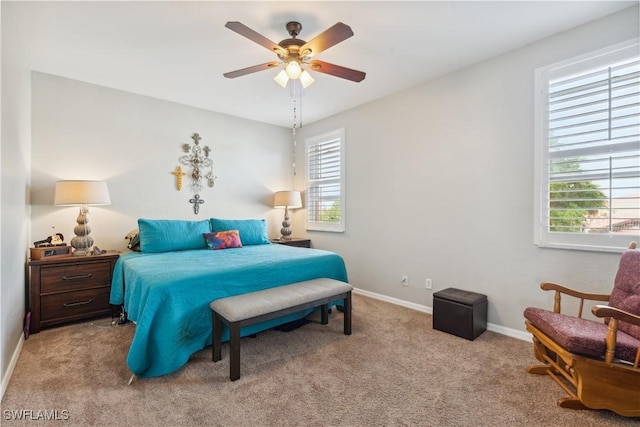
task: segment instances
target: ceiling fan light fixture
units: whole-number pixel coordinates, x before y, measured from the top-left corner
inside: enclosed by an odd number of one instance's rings
[[[287,65],[285,69],[287,76],[291,79],[298,79],[303,71],[303,70],[300,64],[297,60],[291,60]]]
[[[284,88],[286,88],[289,80],[289,78],[285,70],[283,68],[280,72],[274,79],[278,84]]]
[[[316,81],[315,80],[306,70],[303,70],[299,78],[302,85],[304,89],[305,89]]]
[[[303,65],[306,64],[314,71],[355,82],[361,82],[367,76],[364,72],[317,60],[310,60],[310,58],[347,39],[354,35],[352,29],[346,24],[339,22],[307,42],[297,38],[303,26],[299,22],[293,21],[287,23],[286,28],[291,38],[283,40],[278,43],[272,41],[243,24],[236,21],[230,21],[225,24],[225,27],[250,40],[266,48],[277,55],[279,61],[272,61],[222,74],[227,78],[235,78],[275,67],[281,64],[285,66],[286,79],[279,75],[276,80],[281,86],[286,87],[289,79],[297,80],[304,74]],[[309,86],[313,81],[312,80],[303,87]]]

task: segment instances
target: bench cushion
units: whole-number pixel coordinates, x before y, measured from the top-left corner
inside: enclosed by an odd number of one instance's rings
[[[210,308],[229,322],[237,322],[317,300],[334,296],[351,291],[353,288],[350,284],[332,279],[320,278],[293,284],[263,290],[216,300],[210,303]]]

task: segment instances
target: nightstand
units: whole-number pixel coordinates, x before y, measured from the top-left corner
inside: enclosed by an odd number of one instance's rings
[[[310,248],[311,246],[311,240],[309,239],[297,238],[292,238],[288,240],[272,239],[269,240],[273,243],[297,247]]]
[[[37,260],[33,260],[28,263],[30,276],[28,292],[31,314],[30,333],[37,333],[42,328],[95,317],[104,316],[112,313],[112,307],[109,302],[113,269],[118,258],[119,253],[106,253],[106,254],[86,256],[72,256]]]

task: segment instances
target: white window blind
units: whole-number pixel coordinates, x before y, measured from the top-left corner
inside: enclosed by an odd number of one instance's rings
[[[344,168],[345,164],[344,153],[344,130],[341,129],[311,138],[306,140],[306,165],[307,177],[306,200],[306,211],[307,217],[306,224],[307,230],[332,231],[341,232],[345,230],[345,219]]]
[[[632,43],[541,70],[538,75],[541,115],[539,143],[541,147],[540,163],[540,207],[538,244],[549,246],[615,251],[624,249],[631,240],[637,240],[640,235],[640,63],[637,43]]]

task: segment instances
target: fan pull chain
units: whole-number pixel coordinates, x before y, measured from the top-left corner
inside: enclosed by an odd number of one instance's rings
[[[296,152],[297,144],[296,135],[297,119],[296,98],[294,95],[293,100],[293,121],[292,134],[293,142],[292,155],[293,161],[292,165],[293,169],[293,175],[295,176],[297,175],[296,170]]]

